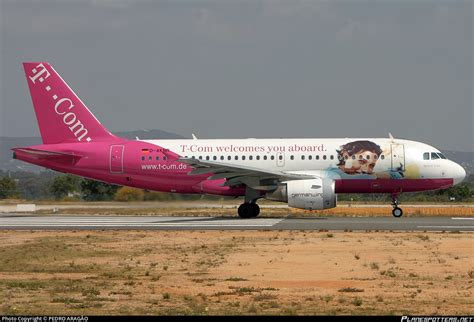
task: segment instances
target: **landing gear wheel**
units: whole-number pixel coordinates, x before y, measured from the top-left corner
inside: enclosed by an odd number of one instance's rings
[[[393,216],[398,218],[402,216],[403,214],[403,210],[401,208],[397,207],[395,207],[392,211]]]
[[[252,216],[252,209],[251,204],[247,203],[243,203],[245,204],[241,204],[238,209],[238,215],[242,218],[251,218]]]
[[[250,218],[259,216],[260,210],[259,206],[255,203],[244,203],[240,205],[238,209],[238,215],[242,218]]]
[[[401,217],[403,214],[403,210],[399,207],[398,194],[399,193],[395,192],[393,193],[392,194],[392,205],[393,209],[392,211],[392,215],[397,218]]]
[[[260,211],[260,206],[259,208],[258,204],[254,203],[250,203],[252,210],[252,217],[257,217],[259,215]]]

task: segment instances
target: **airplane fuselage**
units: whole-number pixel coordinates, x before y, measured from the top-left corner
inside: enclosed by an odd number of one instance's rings
[[[335,180],[335,193],[391,193],[421,191],[448,188],[464,178],[463,169],[455,163],[442,157],[440,151],[426,144],[408,140],[380,138],[376,139],[248,139],[216,140],[147,140],[85,143],[43,145],[30,148],[80,155],[82,157],[73,165],[69,161],[36,159],[17,151],[15,156],[21,160],[40,165],[59,171],[75,174],[107,182],[157,191],[184,193],[205,193],[221,195],[242,196],[246,191],[240,187],[222,187],[223,179],[208,180],[211,174],[189,175],[193,168],[185,163],[178,161],[179,157],[191,158],[236,166],[242,166],[259,169],[326,176]],[[350,167],[341,167],[341,146],[353,141],[368,141],[377,144],[383,152],[378,156],[372,155],[366,156],[358,154],[355,159],[349,158],[345,162],[359,163],[352,166],[353,170],[344,171]]]

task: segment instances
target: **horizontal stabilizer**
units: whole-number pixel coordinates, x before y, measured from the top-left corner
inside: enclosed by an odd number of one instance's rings
[[[14,158],[24,155],[27,157],[39,160],[46,160],[57,161],[70,162],[74,165],[83,156],[69,153],[60,152],[44,150],[31,148],[13,148],[14,154]]]

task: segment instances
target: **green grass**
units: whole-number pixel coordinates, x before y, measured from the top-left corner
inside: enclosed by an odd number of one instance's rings
[[[4,282],[2,281],[1,280],[0,285],[4,283],[7,288],[11,288],[13,289],[18,288],[28,290],[35,290],[42,289],[47,287],[47,282],[43,281],[35,280],[19,280],[17,281],[8,281]]]
[[[364,292],[364,289],[360,289],[351,287],[344,287],[346,288],[342,288],[337,291],[339,292]]]
[[[226,281],[248,281],[248,279],[237,277],[230,277],[226,279],[224,280]]]
[[[373,261],[370,265],[371,269],[376,270],[380,269],[379,268],[379,267],[378,263],[374,262]]]
[[[98,238],[79,238],[75,239],[75,243],[71,243],[71,239],[64,237],[44,237],[27,242],[23,244],[0,248],[0,271],[15,272],[96,272],[101,269],[93,264],[79,265],[75,262],[79,259],[84,258],[90,259],[93,258],[100,258],[112,254],[110,251],[99,250],[92,244],[88,241]]]

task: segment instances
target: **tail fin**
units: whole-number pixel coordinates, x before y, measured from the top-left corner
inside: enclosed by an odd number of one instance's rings
[[[49,144],[73,142],[89,142],[116,139],[117,137],[112,134],[101,124],[72,90],[53,68],[48,62],[27,62],[23,63],[28,84],[42,138],[44,144]]]

